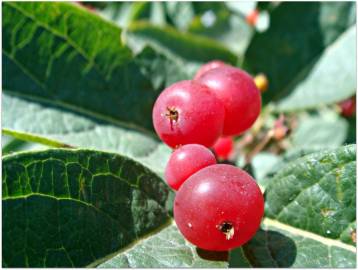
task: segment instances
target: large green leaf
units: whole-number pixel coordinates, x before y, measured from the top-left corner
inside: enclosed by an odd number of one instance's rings
[[[52,149],[40,152],[30,152],[21,154],[9,155],[3,159],[2,172],[2,189],[3,251],[3,267],[42,267],[85,266],[102,260],[107,256],[127,246],[148,233],[169,222],[169,218],[166,208],[167,203],[172,197],[171,192],[161,179],[144,167],[136,162],[118,155],[96,151]]]
[[[274,220],[265,219],[262,225],[263,229],[259,230],[252,240],[251,240],[241,248],[231,252],[229,267],[268,267],[273,268],[282,267],[286,268],[290,267],[299,268],[321,268],[325,267],[336,268],[354,268],[356,264],[356,255],[354,246],[348,245],[336,240],[331,240],[281,223]]]
[[[273,9],[270,15],[270,27],[266,32],[256,33],[246,53],[245,64],[253,73],[264,72],[269,77],[270,89],[263,95],[264,101],[276,100],[284,95],[298,95],[302,97],[296,105],[293,100],[290,105],[294,108],[312,107],[320,103],[330,103],[352,94],[356,90],[351,88],[355,74],[355,66],[354,35],[348,28],[355,23],[355,2],[312,2],[310,3],[283,3]],[[309,96],[301,92],[310,92]],[[303,86],[308,89],[302,90]]]
[[[355,194],[356,178],[356,156],[355,145],[351,145],[333,150],[309,155],[292,162],[284,168],[279,171],[270,181],[265,193],[266,202],[265,213],[268,217],[275,219],[286,224],[317,234],[330,239],[337,239],[352,245],[352,239],[347,239],[344,234],[346,230],[352,229],[352,225],[356,219],[356,198]]]
[[[70,110],[123,126],[140,130],[152,130],[151,115],[152,106],[158,93],[152,86],[149,79],[145,77],[131,55],[130,50],[121,43],[121,29],[109,23],[79,7],[66,3],[28,3],[8,2],[3,5],[3,91],[36,101],[42,101],[50,105]]]
[[[99,265],[100,268],[148,268],[152,267],[157,268],[165,268],[192,267],[199,268],[203,267],[208,268],[213,267],[217,268],[222,267],[227,267],[227,252],[211,252],[200,250],[196,248],[185,240],[175,225],[171,225],[160,232],[137,244],[129,249],[122,252],[104,263]]]
[[[355,144],[334,150],[315,153],[293,161],[280,170],[275,176],[267,181],[268,185],[265,191],[265,218],[262,224],[262,229],[246,244],[239,250],[231,251],[230,266],[237,267],[243,267],[249,265],[257,267],[355,267],[356,263],[355,233],[356,229],[356,157]]]
[[[310,70],[309,75],[305,74],[302,78],[298,78],[299,82],[293,82],[296,84],[292,89],[290,94],[282,99],[278,104],[278,110],[283,111],[288,111],[300,109],[314,108],[320,105],[334,103],[345,99],[355,94],[356,90],[357,71],[356,68],[356,27],[354,25],[345,32],[333,43],[328,47]]]

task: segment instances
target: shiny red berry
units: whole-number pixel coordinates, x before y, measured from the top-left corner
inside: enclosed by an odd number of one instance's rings
[[[225,108],[225,118],[223,132],[223,136],[239,135],[251,127],[259,115],[261,108],[261,98],[260,91],[258,90],[252,77],[241,69],[229,66],[223,66],[208,71],[200,77],[197,81],[202,84],[206,85],[222,102]]]
[[[231,153],[233,152],[234,142],[233,138],[230,136],[228,137],[223,137],[219,138],[212,148],[213,148],[214,151],[216,155],[219,159],[224,159],[224,160],[228,159]]]
[[[198,79],[200,77],[205,73],[210,70],[221,66],[225,66],[226,65],[223,61],[217,60],[213,60],[201,66],[199,70],[197,72],[194,77],[194,79]]]
[[[216,160],[214,154],[207,148],[201,145],[197,144],[189,144],[180,147],[173,152],[166,166],[165,173],[165,179],[171,188],[178,190],[185,180],[193,174],[201,169],[210,165],[216,164]]]
[[[350,117],[354,115],[356,112],[356,99],[355,97],[351,97],[351,98],[345,100],[339,103],[339,104],[341,110],[341,114],[346,117]]]
[[[186,239],[200,248],[208,250],[223,251],[232,249],[242,245],[252,238],[258,229],[264,212],[264,200],[260,189],[253,178],[244,171],[234,166],[223,164],[216,164],[202,169],[188,178],[183,184],[177,193],[174,204],[174,218],[179,229]]]
[[[167,88],[160,94],[155,103],[152,114],[154,127],[156,132],[163,142],[174,148],[181,145],[196,143],[211,147],[222,133],[223,124],[225,112],[223,105],[219,99],[205,86],[193,81],[180,81]]]

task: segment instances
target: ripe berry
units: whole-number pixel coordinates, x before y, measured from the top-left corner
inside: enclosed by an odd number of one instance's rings
[[[252,177],[244,171],[231,165],[221,164],[216,164],[202,169],[187,179],[183,184],[177,193],[174,204],[174,218],[179,229],[186,239],[202,249],[220,251],[230,250],[239,246],[250,240],[258,229],[264,212],[264,200],[260,189]]]
[[[259,115],[261,107],[261,95],[250,75],[238,68],[227,66],[223,66],[208,71],[196,81],[209,87],[223,103],[225,108],[225,116],[223,132],[223,136],[239,135],[251,127]]]
[[[201,66],[199,70],[197,72],[194,77],[194,80],[199,78],[200,77],[205,73],[210,70],[221,66],[225,66],[226,64],[223,62],[219,60],[213,60]]]
[[[234,144],[233,138],[231,136],[229,137],[223,137],[219,138],[215,144],[214,143],[213,149],[216,155],[219,159],[224,159],[224,160],[228,159],[230,155],[232,152]]]
[[[222,132],[225,111],[223,105],[209,89],[205,86],[193,81],[180,81],[167,88],[160,94],[155,103],[152,114],[154,127],[159,137],[168,145],[174,148],[178,146],[193,143],[201,144],[208,147],[212,146],[221,134]]]
[[[252,11],[246,16],[246,21],[249,25],[254,26],[255,26],[258,20],[259,15],[259,11],[256,9]]]
[[[180,147],[173,152],[166,166],[165,173],[165,178],[170,187],[171,187],[175,190],[178,190],[185,180],[193,174],[201,169],[210,165],[216,164],[216,160],[214,154],[207,148],[201,145],[197,144],[189,144]]]
[[[355,114],[356,110],[356,101],[355,97],[351,97],[351,98],[345,100],[339,103],[339,106],[341,110],[341,114],[346,117],[350,117]]]

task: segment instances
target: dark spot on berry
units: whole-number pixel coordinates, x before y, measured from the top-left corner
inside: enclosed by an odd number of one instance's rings
[[[226,235],[226,239],[229,240],[233,238],[234,234],[234,227],[232,223],[228,221],[224,221],[219,225],[217,227],[220,231]]]

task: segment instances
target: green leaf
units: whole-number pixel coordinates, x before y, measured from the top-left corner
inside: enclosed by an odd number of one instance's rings
[[[285,168],[281,169],[270,181],[265,192],[266,203],[265,212],[266,216],[284,223],[322,236],[329,239],[339,239],[350,244],[353,242],[341,238],[344,231],[349,228],[356,219],[356,198],[355,193],[356,179],[355,175],[356,167],[356,156],[355,145],[351,145],[336,149],[338,150],[325,151],[306,156],[288,164]]]
[[[330,2],[290,3],[286,2],[279,5],[270,12],[270,27],[266,32],[256,33],[246,53],[245,64],[254,74],[261,72],[265,73],[269,79],[270,87],[263,96],[265,102],[278,99],[284,95],[289,95],[305,84],[310,90],[310,95],[301,100],[302,104],[290,104],[299,108],[315,106],[319,103],[328,103],[353,93],[355,89],[348,89],[352,84],[351,79],[354,78],[355,68],[349,70],[350,66],[355,66],[354,45],[345,45],[343,53],[338,47],[340,43],[346,39],[350,39],[351,32],[345,33],[355,21],[355,2]],[[343,80],[349,78],[349,83]],[[321,93],[326,94],[323,98]],[[318,99],[318,95],[322,100]]]
[[[334,150],[315,153],[296,160],[280,170],[273,178],[269,179],[265,192],[265,216],[261,228],[252,239],[239,250],[231,251],[229,265],[233,267],[291,267],[307,267],[311,268],[324,267],[355,267],[356,263],[355,233],[356,225],[356,197],[355,193],[356,187],[356,145],[351,145]]]
[[[2,184],[3,256],[3,267],[80,267],[102,261],[108,256],[127,246],[161,226],[169,223],[169,217],[165,208],[168,200],[172,198],[171,192],[161,179],[141,165],[127,158],[118,155],[96,151],[53,149],[51,150],[10,155],[3,159],[2,174]]]
[[[157,268],[167,268],[190,267],[199,268],[203,267],[208,268],[214,267],[215,268],[227,267],[227,252],[211,252],[200,250],[196,248],[185,240],[175,225],[171,225],[160,232],[146,239],[127,250],[125,250],[116,256],[100,265],[98,266],[101,268],[148,268],[152,267]]]
[[[348,122],[332,111],[328,110],[321,110],[318,115],[303,114],[298,117],[298,125],[292,134],[292,146],[288,152],[306,150],[316,151],[326,149],[333,149],[343,144],[348,136]]]
[[[162,27],[154,26],[147,22],[134,22],[128,29],[128,32],[126,32],[125,39],[129,46],[135,51],[141,51],[144,46],[149,44],[150,46],[167,56],[179,60],[183,64],[194,65],[196,69],[199,64],[215,59],[222,60],[232,64],[235,64],[237,60],[236,56],[231,52],[220,44],[210,39],[186,33],[180,32],[171,27]]]
[[[58,107],[52,107],[20,98],[7,95],[3,93],[2,104],[4,109],[2,123],[4,133],[20,139],[56,147],[72,146],[73,147],[83,147],[120,153],[142,162],[160,175],[164,172],[164,167],[171,152],[169,148],[163,145],[153,138],[136,131],[118,127],[104,122],[100,122],[90,118],[68,111],[63,110]],[[36,125],[32,124],[36,121]]]
[[[4,81],[3,86],[4,92],[27,98],[34,101],[41,101],[52,106],[56,106],[118,125],[144,131],[152,131],[151,110],[158,93],[152,86],[149,79],[144,76],[135,62],[129,49],[120,42],[121,30],[117,27],[109,23],[77,6],[66,3],[24,3],[8,2],[3,5],[3,75]]]
[[[345,244],[336,240],[331,240],[281,223],[274,220],[266,219],[263,222],[262,227],[250,241],[241,248],[231,252],[229,264],[230,267],[266,267],[275,268],[280,267],[289,268],[287,267],[298,268],[355,268],[356,264],[356,258],[355,247]]]
[[[320,105],[327,104],[331,104],[345,99],[355,94],[356,90],[357,71],[356,68],[356,27],[352,26],[324,51],[319,60],[310,69],[310,73],[304,76],[304,79],[300,78],[289,95],[281,99],[277,106],[279,111],[289,111],[301,109],[314,108]]]

